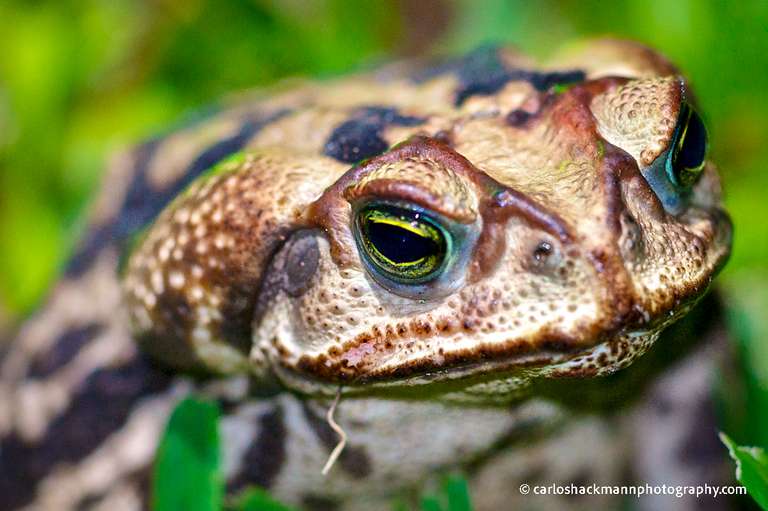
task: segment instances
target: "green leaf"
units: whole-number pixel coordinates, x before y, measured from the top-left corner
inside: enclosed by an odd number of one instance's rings
[[[398,498],[393,502],[392,507],[392,511],[408,511],[409,507],[406,503],[404,499],[400,498]]]
[[[736,445],[727,435],[721,432],[720,437],[721,441],[728,447],[731,458],[736,462],[736,477],[740,483],[744,485],[749,493],[764,510],[768,510],[768,456],[763,449],[752,447],[745,447]]]
[[[421,511],[442,511],[442,507],[437,497],[431,496],[423,496],[421,500]]]
[[[768,319],[764,313],[768,308],[768,274],[751,271],[743,271],[739,274],[732,274],[721,289],[725,289],[724,302],[727,313],[726,319],[729,333],[739,351],[738,362],[742,369],[738,378],[730,377],[721,379],[723,385],[730,385],[732,389],[725,389],[723,405],[730,424],[721,428],[729,432],[741,442],[752,445],[768,446],[768,430],[765,426],[768,422],[768,343],[762,342],[768,335]]]
[[[262,489],[257,487],[250,487],[234,498],[232,503],[226,507],[227,511],[293,511],[291,508],[284,505],[270,497],[268,493]]]
[[[472,506],[466,479],[459,476],[450,476],[445,479],[440,491],[440,495],[424,495],[421,499],[421,511],[472,511]],[[443,505],[447,502],[447,506]]]
[[[223,484],[219,469],[220,460],[218,422],[219,411],[215,404],[189,398],[183,401],[176,407],[170,418],[157,453],[153,476],[152,509],[156,511],[220,511],[223,493]]]
[[[467,481],[461,477],[452,476],[447,479],[445,485],[445,490],[448,500],[448,511],[472,511],[472,507],[470,499]]]

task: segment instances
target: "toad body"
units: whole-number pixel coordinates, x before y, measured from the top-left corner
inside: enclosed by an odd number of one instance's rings
[[[563,51],[542,66],[507,48],[487,47],[433,66],[392,65],[370,74],[283,89],[271,96],[251,95],[116,158],[93,209],[90,229],[44,308],[26,324],[3,360],[0,457],[2,509],[135,509],[145,505],[147,475],[162,427],[174,403],[192,392],[219,401],[224,412],[221,428],[229,492],[257,484],[291,505],[307,509],[390,509],[391,502],[453,469],[467,473],[477,509],[499,509],[534,501],[538,508],[593,507],[594,501],[526,500],[517,490],[521,482],[609,481],[625,475],[631,436],[620,417],[587,413],[575,406],[597,394],[610,409],[627,395],[610,375],[641,364],[663,330],[694,307],[729,254],[731,227],[721,205],[717,169],[706,159],[707,134],[685,78],[661,55],[633,43],[601,39]],[[325,415],[335,397],[334,417],[347,436],[347,444],[327,475],[320,472],[339,439]],[[642,403],[642,384],[630,384]]]

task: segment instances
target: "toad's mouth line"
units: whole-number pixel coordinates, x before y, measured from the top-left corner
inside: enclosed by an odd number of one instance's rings
[[[542,379],[578,378],[583,379],[609,375],[626,367],[650,348],[662,330],[688,312],[695,301],[641,329],[622,330],[604,336],[602,340],[588,346],[567,350],[536,350],[531,352],[500,355],[498,352],[493,358],[478,358],[451,362],[440,365],[426,363],[419,367],[397,368],[391,371],[344,378],[337,373],[321,375],[306,368],[283,365],[274,366],[275,375],[288,387],[308,394],[334,396],[340,388],[343,395],[357,397],[376,394],[384,391],[406,397],[420,398],[460,391],[479,384],[505,380],[521,388]],[[333,372],[336,368],[329,366],[329,372]]]

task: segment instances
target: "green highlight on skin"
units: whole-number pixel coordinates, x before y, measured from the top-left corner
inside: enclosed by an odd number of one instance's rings
[[[241,151],[231,155],[210,168],[203,173],[191,183],[180,193],[173,200],[167,209],[172,209],[181,201],[188,197],[190,190],[196,185],[202,181],[215,176],[237,171],[242,165],[246,159],[247,155],[247,151]],[[155,222],[157,218],[153,218],[151,222],[145,227],[130,236],[128,240],[125,244],[121,252],[118,264],[118,275],[123,276],[127,267],[127,263],[133,253],[142,243],[146,237],[151,227]]]
[[[248,153],[245,151],[239,151],[229,156],[212,167],[201,175],[201,178],[206,178],[231,172],[238,170],[247,157]]]
[[[564,159],[566,160],[562,160],[557,169],[559,173],[564,173],[569,165],[574,161],[570,159]]]
[[[552,86],[551,91],[555,94],[561,94],[567,91],[575,85],[575,83],[563,83],[561,84],[556,84]]]
[[[605,144],[603,140],[598,138],[597,143],[597,156],[600,160],[601,159],[605,156]]]
[[[196,185],[213,177],[236,172],[241,168],[248,155],[247,151],[240,151],[229,156],[205,171],[188,185],[182,192],[178,194],[169,207],[174,208],[178,202],[188,197],[190,192]]]

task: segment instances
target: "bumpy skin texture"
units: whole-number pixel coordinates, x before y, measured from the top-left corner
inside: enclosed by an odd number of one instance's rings
[[[176,399],[194,389],[224,403],[225,470],[232,491],[254,483],[297,505],[372,509],[444,468],[472,466],[479,510],[505,502],[512,487],[499,473],[525,478],[525,466],[547,464],[563,480],[586,464],[601,482],[622,471],[621,437],[593,416],[562,425],[571,412],[536,391],[541,383],[568,377],[598,377],[619,371],[651,347],[663,328],[685,313],[702,296],[730,249],[730,223],[721,208],[717,170],[708,162],[680,212],[668,213],[641,173],[670,146],[688,86],[666,59],[632,42],[598,41],[559,55],[541,67],[510,50],[489,47],[425,70],[398,64],[370,74],[289,89],[268,98],[248,98],[118,158],[94,209],[93,226],[45,308],[27,324],[2,364],[0,468],[13,474],[2,488],[8,507],[139,507],[143,479],[166,414]],[[412,204],[463,227],[468,234],[449,275],[413,292],[384,284],[364,262],[354,235],[356,208],[373,199]],[[350,436],[350,444],[327,478],[319,470],[337,439],[322,418],[330,395],[343,394],[337,418]],[[511,444],[516,457],[499,458],[496,452]],[[130,251],[118,284],[118,257]],[[594,460],[594,449],[608,454]]]

